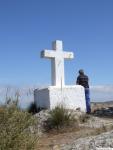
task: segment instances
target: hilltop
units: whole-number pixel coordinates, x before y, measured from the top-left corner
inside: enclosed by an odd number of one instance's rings
[[[18,101],[8,101],[7,104],[0,106],[0,140],[0,149],[9,149],[16,150],[14,149],[20,150],[22,149],[27,150],[31,149],[36,150],[72,150],[70,149],[77,150],[93,150],[97,148],[104,148],[113,147],[113,102],[97,103],[91,103],[92,111],[91,115],[83,113],[79,110],[68,110],[63,107],[59,106],[52,110],[42,110],[34,115],[29,113],[25,110],[21,110],[18,106]]]
[[[96,103],[94,102],[90,105],[92,105],[92,114],[88,115],[88,116],[83,114],[80,112],[75,112],[76,116],[78,117],[79,122],[79,123],[78,127],[72,128],[66,128],[62,130],[58,131],[54,130],[47,133],[42,134],[40,138],[39,139],[39,149],[42,150],[71,150],[69,149],[78,150],[93,150],[99,147],[99,148],[112,147],[113,149],[113,102],[111,101],[107,102],[100,102]],[[40,117],[44,115],[45,116],[47,115],[46,112],[40,112]],[[82,120],[79,119],[82,115]]]

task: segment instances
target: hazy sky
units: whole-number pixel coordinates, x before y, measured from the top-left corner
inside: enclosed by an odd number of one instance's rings
[[[0,84],[23,85],[43,85],[50,84],[51,74],[51,66],[49,60],[40,58],[40,51],[43,49],[51,49],[51,42],[55,40],[62,40],[64,43],[64,50],[69,51],[73,51],[75,55],[75,59],[69,61],[65,61],[65,68],[66,84],[74,84],[76,79],[77,73],[80,68],[83,68],[89,76],[91,85],[96,85],[113,84],[113,30],[113,0],[0,0]]]

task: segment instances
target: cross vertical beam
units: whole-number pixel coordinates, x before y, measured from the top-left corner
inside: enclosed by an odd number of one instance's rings
[[[52,59],[51,60],[51,81],[53,86],[57,86],[60,87],[65,86],[65,82],[64,67],[64,59],[70,59],[74,58],[74,56],[73,52],[69,52],[63,51],[63,45],[62,41],[57,40],[53,42],[52,45],[52,49],[54,50],[43,50],[41,53],[41,57],[46,58]]]

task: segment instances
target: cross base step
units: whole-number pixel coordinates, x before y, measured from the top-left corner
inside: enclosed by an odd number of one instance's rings
[[[38,108],[52,109],[61,104],[63,104],[67,109],[71,109],[75,110],[79,108],[81,111],[86,112],[86,106],[85,97],[84,88],[82,86],[78,85],[73,85],[75,86],[65,86],[62,88],[61,88],[54,86],[50,86],[46,88],[39,89],[35,89],[34,94],[34,100],[37,107]]]

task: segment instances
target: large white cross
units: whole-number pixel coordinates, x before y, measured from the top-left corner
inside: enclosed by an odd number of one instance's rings
[[[74,58],[74,56],[73,52],[67,52],[63,51],[63,45],[62,41],[57,40],[53,42],[52,45],[53,50],[43,50],[41,53],[41,57],[43,57],[51,59],[51,81],[53,86],[56,86],[61,87],[65,85],[64,69],[64,59],[70,59]]]

